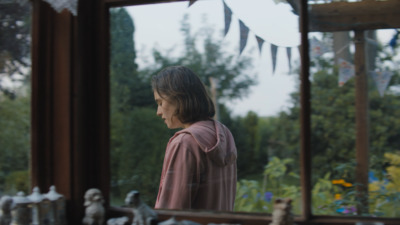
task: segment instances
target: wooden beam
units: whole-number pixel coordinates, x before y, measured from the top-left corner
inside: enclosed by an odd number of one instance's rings
[[[369,146],[369,136],[368,95],[368,80],[365,62],[365,40],[364,31],[357,30],[355,33],[355,54],[354,58],[355,64],[355,95],[356,99],[355,103],[356,123],[356,163],[357,163],[355,175],[356,187],[357,195],[356,193],[357,200],[357,213],[360,215],[364,213],[368,213],[368,176]]]
[[[119,7],[137,5],[142,5],[157,4],[162,3],[179,2],[187,2],[188,6],[189,5],[189,1],[183,0],[103,0],[106,5],[110,7]]]
[[[309,31],[313,32],[317,31],[322,32],[345,31],[352,30],[370,30],[379,29],[400,28],[400,1],[396,0],[389,0],[385,1],[373,1],[351,2],[334,2],[326,4],[314,4],[309,6]]]
[[[66,11],[58,13],[43,1],[35,0],[33,4],[32,49],[32,90],[31,119],[32,123],[31,134],[32,145],[31,150],[31,169],[32,187],[38,186],[43,194],[49,190],[50,185],[55,185],[58,192],[62,193],[68,200],[71,192],[69,185],[71,176],[70,171],[71,168],[70,161],[71,118],[70,111],[70,76],[72,68],[71,55],[71,42],[70,38],[73,34],[72,27],[72,15]]]
[[[300,147],[300,174],[301,178],[302,210],[301,218],[306,221],[312,218],[312,212],[311,208],[312,202],[311,192],[312,188],[311,179],[311,167],[312,163],[311,148],[311,96],[310,87],[311,85],[309,77],[310,60],[309,56],[308,27],[309,19],[307,11],[308,6],[307,1],[301,1],[300,8],[300,18],[301,40],[301,66],[300,81],[301,79],[300,88],[300,123],[301,129],[300,136],[301,134]]]

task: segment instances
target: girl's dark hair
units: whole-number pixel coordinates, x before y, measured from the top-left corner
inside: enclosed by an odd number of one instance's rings
[[[166,99],[166,100],[175,102],[177,105],[176,117],[183,123],[191,123],[212,118],[215,114],[215,110],[213,102],[209,96],[204,85],[196,74],[188,68],[181,66],[172,66],[164,69],[152,78],[152,89],[158,93],[160,97]]]

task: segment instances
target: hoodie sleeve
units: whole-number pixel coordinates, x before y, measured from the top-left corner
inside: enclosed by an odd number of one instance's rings
[[[195,199],[199,187],[201,166],[199,146],[190,134],[182,133],[176,137],[168,144],[165,157],[164,162],[160,186],[155,208],[176,209],[192,209],[192,203]]]

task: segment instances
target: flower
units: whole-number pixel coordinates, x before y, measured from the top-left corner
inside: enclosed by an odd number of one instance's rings
[[[336,193],[334,197],[335,199],[336,200],[341,200],[342,198],[341,194],[337,193],[337,195]]]
[[[332,180],[332,184],[341,184],[345,183],[345,180],[343,179],[338,179],[336,180]]]
[[[350,187],[354,186],[350,183],[346,183],[348,182],[341,184],[345,187]]]
[[[264,195],[264,200],[268,202],[270,202],[271,201],[273,196],[272,192],[265,192]]]

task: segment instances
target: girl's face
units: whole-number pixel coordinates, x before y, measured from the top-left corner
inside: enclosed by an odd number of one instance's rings
[[[177,107],[175,103],[170,101],[168,101],[164,98],[162,98],[155,90],[154,93],[154,98],[157,104],[157,116],[161,117],[164,121],[169,129],[184,128],[188,126],[180,122],[176,115],[176,111]]]

